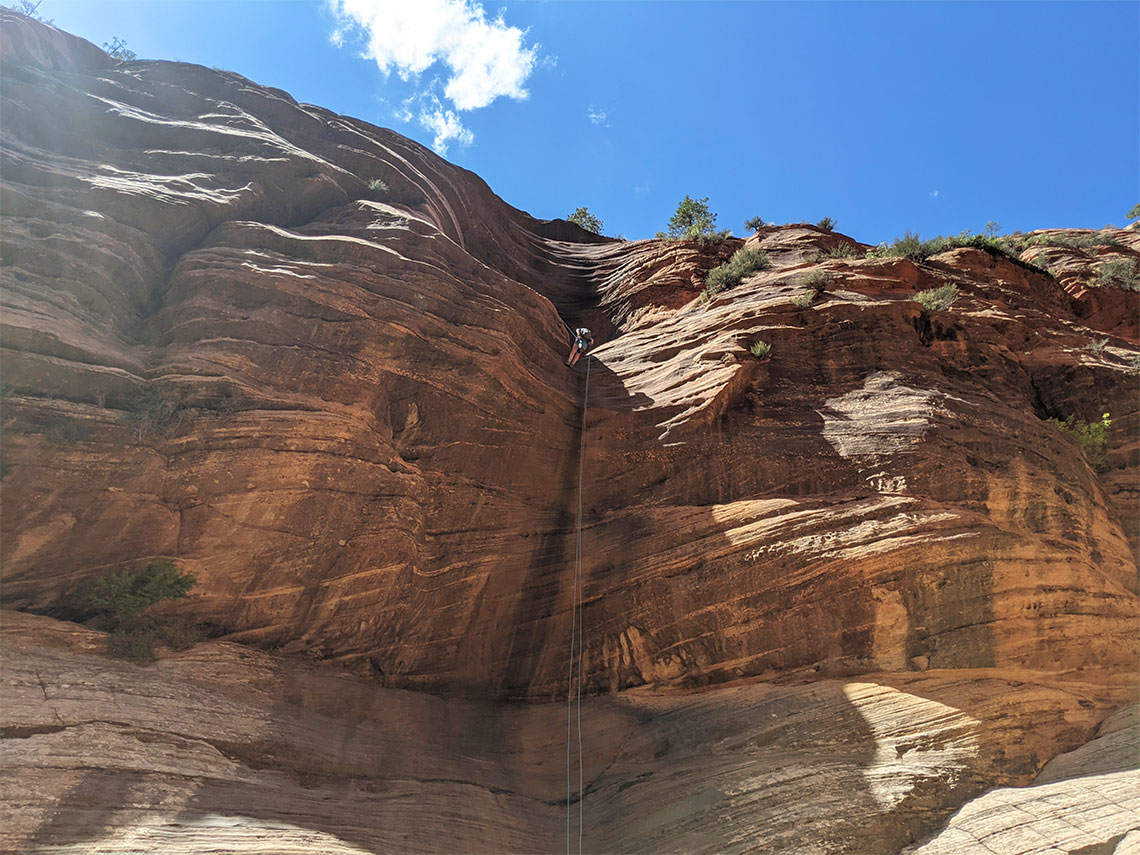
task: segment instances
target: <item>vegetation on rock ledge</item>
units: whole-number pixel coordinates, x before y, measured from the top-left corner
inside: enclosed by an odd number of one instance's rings
[[[1070,434],[1078,440],[1091,467],[1098,472],[1103,471],[1106,460],[1106,451],[1107,433],[1112,423],[1109,412],[1104,412],[1099,421],[1087,422],[1072,415],[1063,420],[1054,418],[1048,419],[1049,423]]]
[[[588,208],[583,206],[578,208],[572,213],[566,217],[567,221],[574,223],[587,231],[600,235],[604,226],[602,221],[595,215],[589,212]]]
[[[88,580],[77,591],[78,598],[98,612],[98,622],[109,630],[108,653],[113,657],[140,663],[154,660],[154,646],[163,643],[175,649],[184,649],[195,643],[196,635],[187,624],[158,618],[146,613],[150,607],[166,600],[184,598],[197,581],[192,574],[182,573],[178,565],[170,559],[158,559],[141,570],[121,570]]]
[[[952,283],[938,288],[924,290],[916,294],[913,299],[929,311],[937,311],[947,308],[954,303],[958,296],[958,287]]]
[[[772,265],[763,249],[739,249],[729,261],[711,270],[707,276],[702,298],[706,302],[719,293],[740,283],[746,275],[753,272],[767,269]]]

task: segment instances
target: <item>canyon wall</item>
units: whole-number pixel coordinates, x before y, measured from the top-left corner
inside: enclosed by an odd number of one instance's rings
[[[237,720],[190,727],[185,697],[165,699],[162,752],[185,744],[220,790],[183,797],[206,817],[268,770],[301,803],[316,766],[336,769],[358,797],[403,778],[386,741],[353,748],[376,760],[367,772],[293,722],[328,713],[324,694],[275,675],[311,659],[343,672],[310,676],[362,700],[349,715],[372,741],[376,705],[392,703],[418,746],[437,740],[441,799],[454,807],[469,780],[479,791],[464,847],[485,848],[503,819],[511,850],[559,848],[559,709],[567,691],[579,477],[583,471],[583,687],[600,735],[588,762],[597,848],[632,851],[720,851],[773,838],[842,852],[917,842],[985,786],[1025,785],[1053,755],[1085,743],[1110,709],[1136,695],[1139,536],[1138,292],[1094,284],[1103,261],[1140,259],[1140,231],[1106,228],[1097,247],[1071,229],[1014,257],[963,247],[924,260],[867,257],[854,239],[807,225],[766,226],[745,241],[615,241],[510,208],[477,177],[393,132],[307,104],[228,72],[163,61],[117,62],[85,41],[4,11],[0,16],[3,426],[0,538],[6,623],[19,635],[14,680],[38,703],[7,719],[24,776],[53,775],[55,751],[96,751],[109,780],[168,773],[159,754],[126,763],[153,729],[129,703],[108,724],[82,692],[66,716],[52,700],[64,684],[90,686],[102,705],[170,679],[257,686],[248,708],[273,719],[275,749]],[[147,670],[116,664],[114,688],[101,687],[88,652],[50,653],[86,614],[74,591],[85,577],[170,556],[199,579],[193,596],[170,607],[220,639]],[[16,823],[27,839],[54,840],[48,806],[71,784],[102,799],[91,828],[118,825],[115,786],[69,772],[45,784]],[[351,846],[444,851],[416,836],[426,803],[350,834],[327,816],[310,826]],[[700,299],[705,274],[741,247],[765,249],[773,265],[709,300]],[[1111,413],[1105,460],[1095,467],[1076,440],[1047,419],[1096,419]],[[787,808],[798,800],[879,816],[864,829],[811,827]],[[587,323],[599,337],[592,359],[566,369],[567,324]],[[886,752],[914,744],[919,768],[893,784]],[[947,283],[959,288],[953,306],[930,312],[912,298]],[[818,802],[806,790],[836,750],[845,757]],[[508,740],[464,745],[449,717]],[[770,746],[804,747],[810,757],[792,773]],[[827,273],[825,288],[805,306],[803,274]],[[681,769],[716,778],[695,796]],[[806,788],[770,792],[784,774]],[[749,353],[757,340],[772,345],[768,359]],[[724,838],[707,829],[732,815]],[[361,801],[339,806],[356,823]]]

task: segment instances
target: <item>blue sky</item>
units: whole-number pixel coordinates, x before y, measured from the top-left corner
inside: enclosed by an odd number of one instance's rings
[[[44,0],[39,13],[97,45],[117,35],[144,58],[175,59],[233,70],[304,100],[384,126],[445,151],[448,159],[478,173],[504,200],[541,218],[563,216],[583,204],[605,221],[605,232],[640,239],[662,229],[683,195],[708,196],[721,225],[743,235],[747,216],[782,222],[835,217],[840,231],[870,243],[892,238],[912,229],[928,236],[999,222],[1004,230],[1121,225],[1140,192],[1140,2],[569,2],[481,3],[464,0]]]

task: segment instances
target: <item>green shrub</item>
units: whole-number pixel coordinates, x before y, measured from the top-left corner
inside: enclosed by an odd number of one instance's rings
[[[934,247],[934,240],[922,242],[917,233],[908,232],[904,233],[903,237],[895,240],[890,246],[889,254],[898,257],[903,257],[915,261],[923,261],[940,250]]]
[[[747,232],[757,232],[766,225],[765,221],[759,216],[755,216],[745,220],[745,228]]]
[[[817,293],[823,291],[833,278],[832,274],[828,271],[816,268],[800,276],[796,280],[796,284],[814,289]]]
[[[913,299],[921,304],[927,311],[936,311],[944,309],[954,303],[958,296],[958,287],[952,283],[938,288],[924,290],[916,294]]]
[[[955,236],[937,236],[928,240],[921,240],[917,233],[908,232],[894,242],[881,244],[865,253],[867,258],[903,257],[920,263],[937,254],[957,248],[975,248],[1001,255],[1020,261],[1019,252],[1006,238],[971,233],[967,230]]]
[[[1052,418],[1047,420],[1052,424],[1075,437],[1079,442],[1090,465],[1096,471],[1102,471],[1106,460],[1105,448],[1107,439],[1107,433],[1112,423],[1109,412],[1105,412],[1099,421],[1089,422],[1079,419],[1074,414],[1063,420]]]
[[[1128,220],[1132,221],[1140,219],[1140,203],[1138,203],[1131,208],[1130,208],[1126,215]]]
[[[1084,249],[1103,246],[1121,246],[1120,241],[1113,236],[1098,231],[1078,234],[1050,234],[1034,235],[1020,239],[1020,245],[1022,249],[1035,246],[1047,246],[1080,249]],[[1005,241],[1011,241],[1007,237]]]
[[[844,259],[857,257],[859,253],[856,244],[845,242],[820,252],[817,258],[821,260],[835,258]]]
[[[181,394],[175,390],[148,385],[128,402],[127,421],[136,424],[139,442],[150,436],[166,436],[172,434],[185,420],[193,418],[197,413],[196,409],[186,405]]]
[[[175,649],[184,649],[194,643],[196,635],[186,622],[163,622],[145,613],[150,607],[165,600],[183,598],[196,583],[194,575],[182,573],[176,562],[169,559],[158,559],[141,570],[121,570],[87,580],[78,590],[78,598],[96,611],[105,625],[109,627],[108,655],[140,663],[153,661],[155,643],[165,642]]]
[[[598,217],[594,215],[585,207],[579,207],[574,212],[567,216],[567,221],[574,223],[582,228],[595,234],[601,234],[603,227],[603,223]]]
[[[112,658],[127,660],[137,664],[146,664],[155,660],[155,646],[158,641],[158,634],[153,628],[145,627],[131,627],[112,631],[107,640],[107,653]]]
[[[758,249],[740,249],[725,263],[711,270],[707,276],[703,296],[706,301],[722,291],[735,286],[749,273],[770,268],[771,264],[766,253]]]
[[[184,598],[197,581],[192,574],[183,574],[175,561],[168,559],[157,559],[141,570],[120,570],[87,580],[79,589],[79,597],[97,611],[109,617],[114,624],[123,624],[140,616],[150,606],[167,599]]]
[[[1108,341],[1108,337],[1097,340],[1093,340],[1085,346],[1086,350],[1095,354],[1103,353],[1106,348]]]
[[[798,309],[806,309],[811,305],[816,297],[818,292],[814,290],[808,290],[794,299],[792,304]]]
[[[837,224],[837,221],[831,217],[823,217],[817,224],[818,227],[828,232],[832,232]]]
[[[749,346],[749,351],[751,354],[759,359],[767,358],[771,352],[771,345],[765,341],[759,340]]]
[[[377,178],[371,180],[368,185],[369,189],[374,193],[386,193],[390,190],[388,184],[382,179]]]
[[[1113,259],[1101,263],[1098,267],[1094,284],[1099,287],[1113,287],[1133,291],[1140,290],[1140,271],[1136,262],[1128,259]]]

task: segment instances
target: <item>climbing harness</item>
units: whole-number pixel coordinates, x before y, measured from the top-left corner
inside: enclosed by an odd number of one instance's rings
[[[567,855],[571,855],[571,810],[572,776],[571,751],[573,715],[573,703],[576,699],[577,719],[578,775],[578,854],[582,854],[584,818],[583,813],[583,756],[581,714],[582,668],[584,637],[584,624],[582,618],[582,509],[584,458],[590,372],[592,354],[586,354],[586,375],[580,436],[576,532],[572,608],[572,624],[568,676],[567,705]],[[577,653],[577,677],[576,698],[574,688],[575,652]]]

